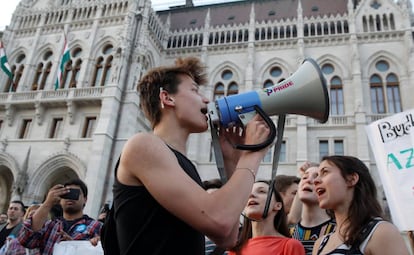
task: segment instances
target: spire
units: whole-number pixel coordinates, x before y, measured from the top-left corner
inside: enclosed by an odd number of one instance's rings
[[[251,5],[250,18],[250,24],[254,24],[255,20],[255,6],[253,1]]]
[[[302,1],[300,0],[298,2],[298,7],[297,12],[298,16],[302,16],[303,14]]]
[[[207,13],[205,19],[205,28],[207,28],[207,30],[210,26],[211,19],[210,12],[210,8],[208,8]]]

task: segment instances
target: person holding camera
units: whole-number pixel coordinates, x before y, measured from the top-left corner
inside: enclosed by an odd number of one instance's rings
[[[99,214],[97,218],[97,220],[103,223],[104,223],[107,216],[107,214],[109,211],[110,210],[109,203],[105,203],[103,207],[101,209]]]
[[[54,244],[61,241],[76,240],[90,240],[91,244],[96,246],[99,240],[99,235],[102,223],[89,217],[83,213],[83,209],[86,203],[88,190],[86,185],[81,179],[75,179],[63,184],[58,184],[52,187],[49,191],[45,201],[43,203],[30,218],[25,221],[18,237],[20,242],[23,246],[32,249],[38,247],[42,255],[52,255]],[[63,210],[63,216],[52,220],[48,219],[50,211],[55,204],[60,204]]]

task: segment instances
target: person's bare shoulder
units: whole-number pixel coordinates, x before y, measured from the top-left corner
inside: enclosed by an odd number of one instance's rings
[[[365,251],[367,255],[378,255],[376,254],[387,255],[395,254],[404,255],[409,255],[407,247],[405,244],[404,240],[396,226],[386,221],[383,221],[378,225],[368,243]]]
[[[136,185],[142,184],[142,176],[146,170],[160,169],[159,165],[162,164],[165,159],[171,157],[171,153],[163,141],[158,137],[150,133],[139,133],[130,138],[124,146],[121,156],[121,159],[119,167],[119,172],[118,176],[121,182],[125,184]]]

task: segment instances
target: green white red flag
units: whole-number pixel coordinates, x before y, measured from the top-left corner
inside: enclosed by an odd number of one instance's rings
[[[55,90],[56,90],[61,87],[62,77],[62,75],[64,71],[66,63],[70,60],[70,53],[67,42],[66,37],[65,35],[64,40],[64,48],[63,48],[61,60],[60,60],[58,68],[57,79],[55,83]]]
[[[1,68],[12,81],[13,79],[13,74],[9,65],[8,62],[4,47],[2,41],[0,41],[0,64]]]

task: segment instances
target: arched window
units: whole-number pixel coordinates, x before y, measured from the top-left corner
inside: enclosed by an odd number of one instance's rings
[[[52,63],[50,62],[48,62],[46,66],[47,67],[43,69],[42,80],[41,78],[40,87],[37,89],[43,90],[46,84],[46,82],[50,74],[52,66]]]
[[[62,81],[60,89],[61,88],[69,88],[72,75],[72,60],[70,60],[66,63],[62,77]]]
[[[109,56],[106,61],[104,71],[103,78],[104,76],[103,80],[103,84],[101,85],[106,85],[109,81],[109,76],[110,78],[112,63],[113,57],[111,56]]]
[[[370,87],[371,105],[371,109],[372,113],[376,113],[380,114],[387,113],[397,113],[402,111],[402,107],[401,98],[399,87],[399,82],[398,78],[396,74],[392,72],[392,68],[388,62],[384,60],[379,60],[375,65],[376,72],[370,78]]]
[[[15,75],[14,81],[14,85],[15,87],[13,91],[16,91],[18,86],[19,86],[19,83],[21,78],[23,74],[24,69],[24,65],[23,64],[19,66]]]
[[[71,59],[66,63],[62,78],[61,88],[76,88],[77,86],[77,82],[79,78],[80,71],[82,62],[81,58],[82,54],[82,49],[78,47],[71,51]]]
[[[233,75],[233,72],[229,70],[226,70],[222,72],[221,78],[224,80],[228,80],[232,79]]]
[[[265,80],[263,84],[263,88],[267,88],[275,85],[284,80],[283,75],[284,77],[285,73],[279,65],[274,65],[270,67],[269,70],[264,73],[264,75],[263,79]]]
[[[267,88],[273,86],[274,85],[272,80],[266,80],[264,83],[263,88]]]
[[[342,80],[338,77],[336,76],[331,79],[330,84],[330,92],[331,112],[329,112],[333,115],[343,115],[344,113],[344,108],[343,89]]]
[[[340,74],[333,64],[329,63],[326,63],[322,65],[321,69],[326,79],[329,83],[330,103],[330,114],[333,115],[344,115],[345,113],[344,105],[343,84],[341,77],[340,79]]]
[[[39,86],[41,77],[42,75],[43,63],[39,63],[41,64],[38,64],[34,78],[33,82],[32,83],[31,90],[37,90]]]
[[[230,69],[226,68],[220,73],[216,77],[218,81],[215,84],[213,97],[213,101],[225,97],[223,96],[228,96],[238,94],[239,90],[239,86],[237,82],[234,80],[237,80],[237,75]],[[212,145],[210,148],[210,157],[209,159],[211,162],[215,161],[214,152],[214,148]]]
[[[234,82],[233,82],[228,86],[227,95],[231,95],[238,94],[238,85]]]
[[[24,70],[24,66],[25,54],[21,53],[17,57],[15,62],[16,64],[10,67],[12,75],[12,79],[8,77],[5,88],[4,92],[13,92],[17,91],[18,86]]]
[[[110,43],[104,47],[102,51],[102,55],[97,58],[94,73],[92,79],[92,83],[91,81],[92,86],[103,86],[109,83],[109,79],[111,74],[112,63],[113,57],[111,54],[113,51],[113,47]]]
[[[400,95],[398,77],[394,74],[389,74],[386,79],[387,99],[388,112],[391,113],[397,113],[402,111],[401,103],[401,99]]]
[[[236,94],[239,92],[239,88],[237,82],[234,81],[234,75],[233,71],[229,69],[226,69],[220,73],[220,81],[217,82],[215,88],[214,93],[213,100],[215,100],[224,96],[226,96]]]
[[[381,77],[375,74],[371,76],[370,81],[370,87],[371,105],[371,109],[373,113],[385,113],[384,95],[382,86],[382,82]]]
[[[218,83],[215,87],[214,94],[214,100],[224,97],[224,85],[222,83]]]
[[[40,61],[38,62],[36,71],[31,87],[32,90],[43,90],[47,81],[47,79],[51,71],[52,64],[51,60],[53,55],[53,53],[50,49],[43,54],[43,55]]]
[[[76,62],[76,63],[73,69],[73,73],[70,85],[70,88],[76,88],[77,82],[79,78],[80,70],[82,62],[79,58]]]
[[[96,62],[94,75],[93,79],[93,83],[92,81],[91,85],[94,86],[92,87],[101,85],[100,82],[102,77],[103,67],[102,62],[103,64],[103,58],[101,57],[99,57]]]

